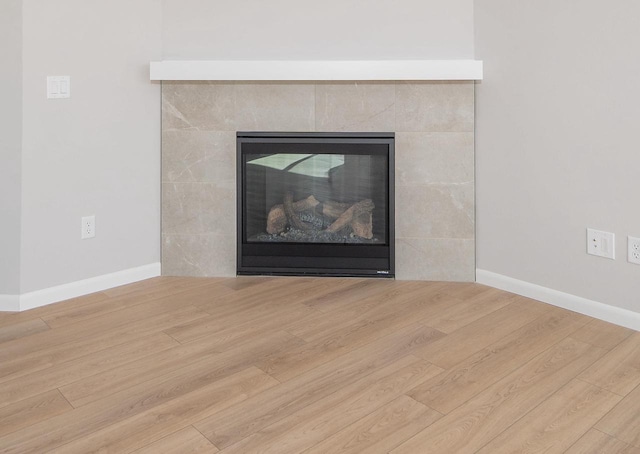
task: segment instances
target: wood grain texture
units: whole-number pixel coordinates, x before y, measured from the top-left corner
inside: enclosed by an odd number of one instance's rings
[[[551,311],[497,342],[464,360],[437,377],[412,391],[410,395],[414,398],[444,414],[448,413],[511,372],[562,340],[581,326],[582,318],[566,311]]]
[[[83,332],[70,336],[66,333],[53,341],[46,337],[40,337],[41,333],[24,339],[25,344],[24,350],[20,348],[22,344],[19,340],[6,343],[7,348],[1,350],[0,354],[3,358],[0,362],[0,382],[11,380],[71,360],[123,344],[161,331],[167,327],[204,317],[206,313],[192,306],[179,307],[173,311],[156,315],[149,315],[144,321],[112,325],[110,330],[101,330],[97,333]],[[36,343],[31,341],[34,337],[39,337]]]
[[[214,454],[218,452],[218,449],[196,430],[191,425],[181,430],[159,440],[145,447],[135,451],[131,454],[182,454],[186,453],[193,454]]]
[[[233,338],[245,335],[259,334],[260,331],[267,331],[275,329],[282,325],[306,319],[318,313],[318,311],[300,304],[282,304],[266,303],[243,311],[238,308],[238,312],[227,316],[217,314],[166,330],[166,333],[181,343],[187,343],[214,334],[221,339]]]
[[[447,309],[442,311],[436,316],[430,318],[430,325],[440,331],[447,333],[451,333],[486,315],[491,313],[507,305],[518,298],[516,295],[505,293],[495,289],[491,289],[480,294],[460,301],[456,304],[451,304]]]
[[[572,381],[481,449],[478,454],[520,453],[518,452],[558,454],[563,453],[604,415],[620,401],[621,397],[602,389],[579,380]]]
[[[471,355],[491,345],[520,328],[530,323],[543,314],[543,309],[537,306],[531,306],[518,300],[481,318],[414,352],[418,356],[448,370]]]
[[[174,340],[162,333],[158,333],[128,343],[116,346],[72,360],[53,365],[43,370],[32,373],[7,382],[0,386],[0,408],[5,405],[57,388],[100,374],[119,368],[131,362],[135,362],[155,353],[167,350],[178,345]]]
[[[281,381],[286,381],[298,375],[339,357],[384,336],[389,333],[387,321],[380,322],[365,320],[346,330],[338,332],[320,340],[304,344],[295,349],[291,349],[272,354],[258,363],[258,367]]]
[[[368,279],[243,277],[214,279],[178,277],[159,277],[25,312],[0,314],[0,453],[81,453],[272,452],[276,453],[407,452],[411,454],[497,452],[532,450],[636,454],[640,444],[640,392],[637,333],[522,297],[473,283],[415,282]]]
[[[274,278],[266,276],[246,276],[239,279],[233,278],[222,278],[222,285],[234,291],[246,289],[258,284],[260,284],[274,280]],[[211,278],[200,278],[203,279],[208,280]]]
[[[410,398],[402,394],[400,397],[332,435],[305,452],[305,454],[315,454],[336,453],[353,454],[365,452],[369,454],[386,453],[421,430],[427,427],[440,418],[440,414]]]
[[[409,283],[402,285],[394,281],[383,280],[385,285],[377,285],[378,291],[373,293],[369,290],[361,292],[363,296],[358,300],[346,298],[348,302],[338,305],[332,304],[333,310],[327,311],[327,307],[317,305],[313,307],[322,312],[315,316],[293,324],[286,330],[308,342],[318,340],[341,330],[348,330],[354,323],[387,317],[393,309],[396,316],[406,308],[408,314],[411,309],[405,305],[426,308],[432,313],[445,309],[450,304],[443,301],[442,294],[432,293],[425,295],[424,290],[421,286]],[[431,290],[438,287],[434,285],[430,285]],[[415,317],[410,323],[416,322]],[[357,284],[356,288],[362,288]],[[339,297],[337,301],[343,301]]]
[[[196,288],[179,293],[143,301],[138,304],[127,305],[125,308],[86,320],[82,323],[75,323],[60,329],[53,329],[30,336],[25,339],[20,339],[5,343],[0,351],[0,368],[18,356],[23,360],[37,356],[41,357],[51,350],[73,344],[78,347],[78,339],[85,339],[94,343],[96,339],[107,338],[112,340],[110,345],[115,345],[127,335],[134,337],[142,330],[148,327],[151,331],[167,329],[167,324],[160,327],[153,326],[153,322],[164,315],[171,314],[170,318],[180,317],[181,313],[188,310],[192,313],[197,312],[198,316],[206,314],[202,311],[196,311],[194,306],[215,297],[210,288]],[[192,304],[184,304],[185,299]]]
[[[566,454],[600,454],[604,453],[609,454],[640,454],[640,449],[629,445],[597,430],[591,429],[570,448],[566,452]]]
[[[69,411],[73,408],[57,390],[52,390],[42,394],[34,396],[6,406],[0,409],[0,437],[9,434],[38,422],[45,421],[55,416]],[[2,445],[0,442],[0,449]]]
[[[613,324],[600,320],[593,320],[571,335],[576,339],[604,349],[611,350],[635,332],[634,330]]]
[[[174,276],[159,276],[140,281],[111,288],[102,291],[101,293],[112,299],[126,295],[138,294],[141,295],[151,295],[164,288],[168,285],[173,287],[178,286],[186,288],[194,288],[201,284],[205,285],[216,284],[222,284],[230,278],[197,278]]]
[[[402,332],[395,333],[314,369],[283,383],[272,392],[258,395],[242,403],[196,423],[195,427],[220,448],[226,447],[302,409],[343,389],[356,381],[364,380],[373,373],[388,366],[398,359],[408,355],[413,349],[437,339],[439,331],[415,325]]]
[[[550,396],[603,354],[603,350],[593,350],[591,346],[571,339],[567,339],[536,357],[523,366],[489,387],[476,396],[400,446],[394,453],[439,453],[443,452],[474,453]],[[415,394],[409,391],[410,397]]]
[[[373,281],[365,279],[353,279],[336,284],[330,292],[310,298],[304,304],[329,314],[337,309],[344,309],[345,305],[357,303],[380,294],[380,291],[384,291],[395,288],[400,286],[395,283],[396,281],[384,279]]]
[[[6,452],[30,452],[37,453],[49,451],[72,442],[80,443],[106,428],[130,418],[141,417],[154,409],[174,400],[178,406],[185,395],[222,379],[220,375],[221,366],[205,359],[191,366],[182,369],[164,377],[158,377],[154,382],[142,383],[115,394],[88,404],[48,420],[43,423],[38,423],[0,439],[0,447],[3,443],[16,448]],[[168,416],[160,413],[159,420]],[[224,374],[225,379],[234,373]],[[120,440],[127,439],[123,436]],[[223,400],[227,397],[223,394]]]
[[[493,288],[480,284],[465,282],[462,283],[458,282],[448,282],[443,286],[441,287],[441,291],[451,296],[464,300],[476,297],[486,292],[490,292],[494,290]]]
[[[243,400],[252,395],[257,394],[277,385],[277,381],[255,368],[249,368],[230,376],[196,388],[192,391],[181,396],[116,422],[50,452],[60,454],[82,454],[94,451],[103,452],[129,452],[154,442],[158,436],[168,435],[183,427],[185,423],[191,423],[206,417]]]
[[[593,427],[611,436],[619,439],[633,446],[640,448],[640,385],[630,393],[610,412],[600,421]]]
[[[38,333],[49,330],[50,328],[41,318],[37,318],[32,320],[28,320],[18,323],[9,325],[4,327],[0,327],[0,344],[9,341],[22,338]]]
[[[253,341],[250,345],[244,344],[222,353],[213,352],[205,341],[196,345],[181,346],[148,356],[142,360],[133,361],[119,368],[95,375],[59,388],[62,393],[76,408],[140,386],[145,387],[171,379],[180,381],[183,376],[182,389],[186,389],[201,378],[205,380],[215,377],[222,378],[252,365],[259,358],[270,352],[295,345],[299,345],[299,340],[284,332],[275,331]]]
[[[370,317],[356,320],[348,326],[333,332],[326,336],[308,342],[295,349],[286,350],[269,356],[258,364],[260,368],[281,381],[286,381],[297,375],[320,365],[359,347],[393,333],[425,317],[427,313],[435,313],[450,303],[445,299],[435,299],[426,303],[423,299],[413,299],[406,295],[394,301],[394,311],[379,313],[379,311],[369,313]],[[410,299],[407,303],[405,298]]]
[[[194,281],[184,278],[157,278],[140,282],[139,287],[135,284],[130,284],[124,287],[132,286],[130,290],[117,292],[115,297],[107,298],[100,298],[94,301],[71,305],[63,309],[41,316],[44,321],[53,328],[60,327],[87,320],[156,299],[179,294],[186,291],[192,291],[196,288],[203,286],[214,288],[216,292],[220,292],[220,287],[215,280],[211,281],[202,280]],[[111,291],[105,291],[105,295]]]
[[[326,438],[330,435],[366,416],[381,406],[390,402],[417,384],[438,373],[439,369],[425,361],[408,356],[368,376],[364,379],[343,388],[328,396],[273,424],[229,447],[220,451],[226,454],[273,453],[281,454],[301,452]]]
[[[582,374],[580,378],[595,385],[620,395],[625,396],[640,384],[640,333],[636,333],[623,341],[607,355]]]

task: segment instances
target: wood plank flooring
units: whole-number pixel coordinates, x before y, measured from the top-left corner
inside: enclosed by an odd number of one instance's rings
[[[219,279],[160,277],[21,313],[0,313],[0,453],[242,453],[395,453],[421,454],[498,453],[640,454],[640,333],[478,284],[327,278],[288,278],[254,277]]]

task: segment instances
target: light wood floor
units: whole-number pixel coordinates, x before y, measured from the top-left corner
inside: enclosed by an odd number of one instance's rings
[[[0,313],[0,453],[255,453],[484,453],[640,453],[640,333],[477,284],[405,282],[386,280],[283,278],[202,279],[198,278],[157,278],[22,313]]]

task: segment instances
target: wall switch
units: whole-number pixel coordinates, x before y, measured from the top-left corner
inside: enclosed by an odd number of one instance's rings
[[[47,76],[47,98],[52,99],[69,98],[71,90],[70,89],[70,76]]]
[[[87,239],[95,237],[95,215],[83,217],[81,219],[82,228],[81,233],[81,239]]]
[[[587,252],[588,254],[615,260],[615,234],[610,232],[601,231],[592,229],[587,229]]]
[[[640,238],[628,236],[628,262],[636,264],[640,264]]]

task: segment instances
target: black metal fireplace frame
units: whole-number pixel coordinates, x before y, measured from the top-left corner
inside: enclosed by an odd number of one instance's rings
[[[395,133],[297,132],[237,132],[237,221],[237,275],[306,275],[380,277],[391,278],[395,276],[395,184],[394,171]],[[246,192],[243,184],[245,167],[243,159],[242,145],[246,143],[266,142],[279,143],[328,143],[382,144],[387,146],[387,195],[386,244],[276,243],[250,243],[245,236],[244,221],[244,207],[246,203]],[[316,266],[312,267],[307,266],[311,257]]]

